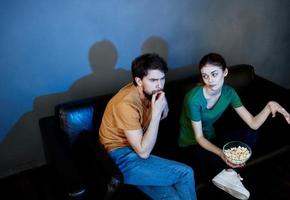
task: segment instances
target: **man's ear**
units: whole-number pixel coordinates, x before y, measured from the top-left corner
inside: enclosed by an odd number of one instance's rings
[[[136,82],[138,86],[142,86],[142,79],[138,78],[140,77],[135,77],[135,82]]]
[[[228,74],[228,70],[227,67],[224,71],[224,76],[225,78]]]

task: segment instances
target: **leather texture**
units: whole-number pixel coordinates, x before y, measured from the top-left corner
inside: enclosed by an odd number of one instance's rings
[[[94,110],[93,106],[89,106],[87,107],[83,107],[71,109],[66,109],[60,108],[59,113],[60,125],[63,131],[67,134],[70,144],[73,144],[76,140],[80,133],[85,130],[89,130],[92,131],[93,129],[93,116]]]

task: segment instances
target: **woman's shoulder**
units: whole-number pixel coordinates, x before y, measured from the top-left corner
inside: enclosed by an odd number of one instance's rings
[[[227,84],[225,84],[224,83],[223,88],[228,89],[234,89],[231,85]]]
[[[237,94],[236,89],[231,86],[227,84],[224,84],[223,87],[223,94],[226,95],[230,96],[235,95]]]
[[[231,86],[227,84],[224,84],[223,86],[223,90],[227,92],[229,91],[232,92],[230,91],[235,91],[235,89]]]
[[[185,97],[187,98],[185,99],[193,99],[193,98],[195,99],[201,96],[202,95],[203,87],[202,85],[198,85],[194,87],[187,92]]]
[[[189,95],[193,95],[201,92],[203,88],[203,85],[197,85],[195,86],[188,91],[187,94]]]

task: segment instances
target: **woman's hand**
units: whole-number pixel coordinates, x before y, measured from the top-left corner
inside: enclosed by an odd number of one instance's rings
[[[220,155],[220,156],[223,161],[229,166],[232,168],[240,168],[245,166],[245,164],[235,164],[229,161],[226,156],[222,151],[222,149]]]
[[[270,101],[267,106],[268,106],[269,109],[272,114],[272,117],[275,117],[277,112],[283,115],[288,124],[290,124],[290,115],[281,105],[274,101]]]

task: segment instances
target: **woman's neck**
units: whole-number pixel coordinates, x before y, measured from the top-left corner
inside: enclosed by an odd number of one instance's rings
[[[212,97],[220,96],[221,92],[221,89],[217,90],[212,90],[209,88],[205,86],[204,89],[205,96],[209,98]]]

